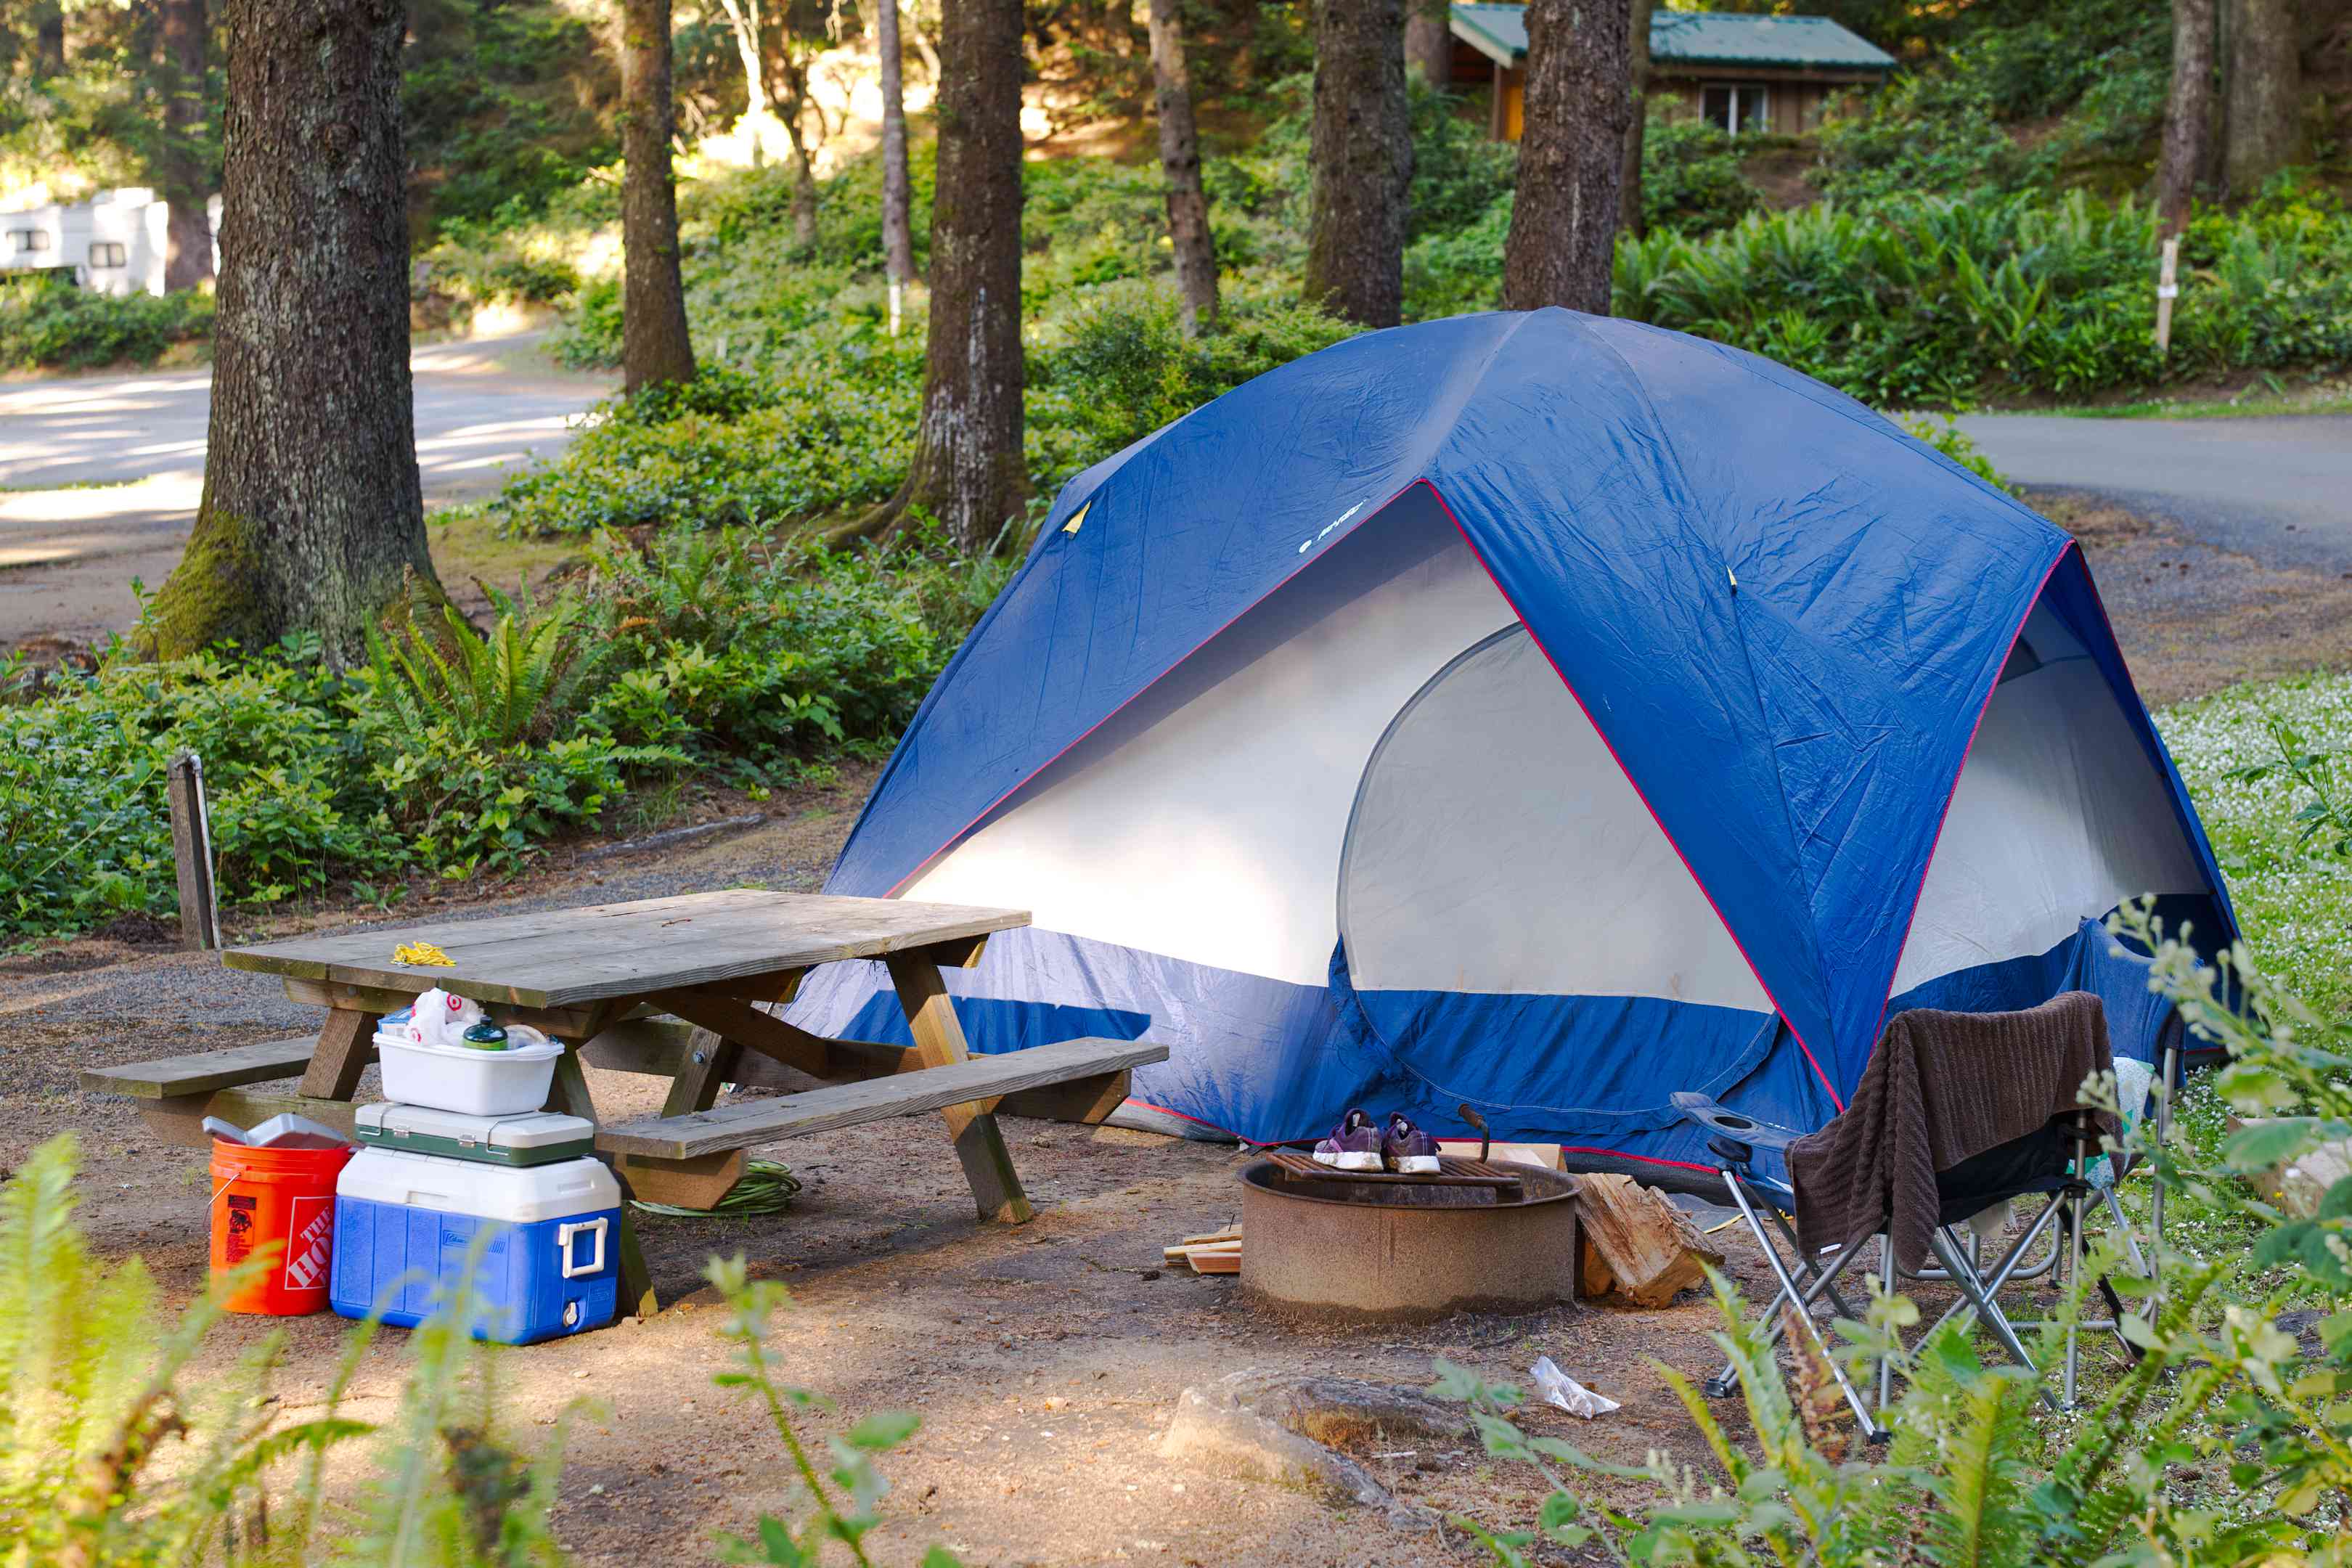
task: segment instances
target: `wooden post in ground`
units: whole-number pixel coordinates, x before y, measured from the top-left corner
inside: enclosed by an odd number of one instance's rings
[[[2157,296],[2156,342],[2160,356],[2168,355],[2174,304],[2179,293],[2177,269],[2179,238],[2174,235],[2162,242],[2160,270]]]
[[[167,774],[167,792],[173,831],[179,909],[184,946],[209,952],[219,947],[214,863],[200,760],[194,752],[181,752],[170,765]]]

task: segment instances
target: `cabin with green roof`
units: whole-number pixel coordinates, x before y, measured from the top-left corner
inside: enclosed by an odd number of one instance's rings
[[[1821,16],[1720,13],[1658,9],[1652,17],[1650,95],[1668,97],[1732,134],[1806,134],[1818,127],[1829,100],[1841,91],[1878,84],[1896,67],[1895,58],[1830,18]],[[1450,5],[1454,47],[1452,82],[1457,90],[1488,89],[1490,131],[1496,138],[1517,141],[1521,133],[1527,41],[1524,4],[1469,3]]]

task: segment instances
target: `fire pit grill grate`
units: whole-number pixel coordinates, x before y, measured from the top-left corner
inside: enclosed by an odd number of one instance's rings
[[[1409,1173],[1382,1171],[1347,1171],[1315,1162],[1310,1156],[1290,1152],[1271,1152],[1271,1162],[1288,1175],[1320,1181],[1381,1183],[1429,1186],[1486,1187],[1495,1190],[1497,1202],[1521,1202],[1524,1187],[1523,1175],[1508,1168],[1465,1158],[1441,1155],[1439,1171],[1434,1173]]]

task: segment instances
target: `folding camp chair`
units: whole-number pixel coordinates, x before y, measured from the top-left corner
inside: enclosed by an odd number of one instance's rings
[[[2103,1207],[2124,1238],[2128,1266],[2144,1279],[2155,1277],[2116,1198],[2114,1178],[2095,1175],[2100,1134],[2089,1111],[2055,1117],[2042,1128],[1937,1173],[1937,1215],[1928,1241],[1936,1264],[1903,1277],[1954,1284],[1961,1297],[1928,1331],[1930,1337],[1951,1321],[1983,1321],[2020,1365],[2036,1367],[2018,1331],[2042,1324],[2013,1321],[1999,1302],[1999,1292],[2011,1284],[2059,1272],[2068,1287],[2082,1277],[2085,1220],[2093,1206]],[[1790,1315],[1811,1334],[1872,1442],[1887,1436],[1878,1418],[1892,1399],[1893,1363],[1881,1362],[1874,1413],[1836,1360],[1811,1311],[1824,1296],[1834,1311],[1851,1319],[1862,1316],[1837,1289],[1840,1278],[1857,1258],[1875,1250],[1881,1280],[1897,1279],[1892,1239],[1882,1227],[1876,1247],[1835,1247],[1808,1258],[1790,1220],[1799,1199],[1793,1188],[1754,1169],[1757,1150],[1782,1151],[1803,1133],[1738,1114],[1703,1094],[1681,1091],[1671,1098],[1677,1110],[1710,1134],[1707,1146],[1731,1199],[1750,1229],[1779,1284],[1774,1319],[1767,1330],[1767,1346],[1776,1343]],[[2048,1201],[1990,1268],[1983,1267],[1973,1236],[1964,1240],[1958,1229],[1962,1222],[1997,1205],[2039,1194]],[[2106,1319],[2066,1321],[2062,1401],[2070,1409],[2075,1402],[2081,1329],[2112,1331],[2135,1360],[2141,1352],[2121,1332],[2122,1303],[2105,1275],[2095,1281],[2110,1311]],[[1703,1385],[1710,1396],[1725,1396],[1738,1388],[1738,1370],[1728,1364]],[[2027,1261],[2047,1236],[2048,1250],[2037,1262]]]

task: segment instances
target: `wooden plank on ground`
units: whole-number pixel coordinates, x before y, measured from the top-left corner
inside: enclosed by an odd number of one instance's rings
[[[308,1068],[316,1043],[314,1037],[304,1037],[82,1070],[79,1084],[85,1090],[127,1094],[145,1100],[209,1094],[214,1090],[300,1075]]]
[[[228,951],[222,959],[229,967],[414,993],[434,984],[490,1003],[547,1008],[772,974],[818,964],[970,941],[1029,923],[1026,911],[737,889],[726,891],[289,941]],[[395,964],[389,956],[398,944],[431,942],[456,962],[451,968]]]
[[[1093,1076],[1165,1059],[1169,1047],[1159,1043],[1080,1038],[881,1079],[834,1086],[790,1096],[739,1101],[691,1115],[617,1123],[600,1131],[598,1144],[606,1151],[680,1159],[898,1117],[920,1114],[1068,1079]]]

